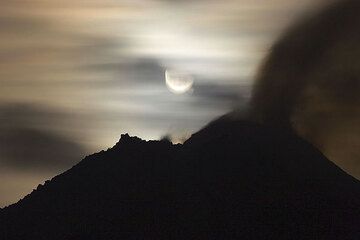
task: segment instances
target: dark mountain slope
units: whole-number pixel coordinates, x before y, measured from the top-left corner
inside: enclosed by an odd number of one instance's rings
[[[360,183],[337,167],[309,144],[291,133],[278,129],[272,129],[247,122],[233,121],[224,118],[214,122],[194,135],[182,145],[173,145],[167,141],[146,141],[123,134],[121,140],[113,148],[87,157],[71,169],[48,182],[19,202],[1,211],[0,216],[0,239],[184,239],[359,239],[360,210]]]

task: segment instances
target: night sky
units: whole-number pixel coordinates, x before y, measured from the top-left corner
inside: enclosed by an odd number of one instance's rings
[[[121,134],[127,132],[145,139],[159,139],[167,135],[175,142],[181,142],[212,119],[235,108],[248,109],[253,86],[260,67],[275,41],[288,26],[300,16],[313,12],[327,0],[320,0],[201,0],[197,1],[109,0],[3,0],[0,9],[0,207],[15,202],[28,193],[39,184],[74,165],[88,154],[114,146]],[[350,151],[352,164],[346,166],[346,170],[360,178],[360,167],[356,160],[360,155],[354,150],[360,141],[356,135],[340,136],[339,132],[345,133],[355,125],[358,119],[349,117],[346,124],[335,125],[340,129],[325,138],[320,134],[308,137],[336,162]],[[328,140],[335,136],[349,139],[351,148],[341,151],[346,146]],[[176,77],[181,80],[188,79],[191,83],[182,93],[176,86]],[[298,125],[297,129],[307,138],[311,129]],[[165,71],[171,72],[170,86],[165,83]],[[323,101],[322,95],[315,91],[310,96],[319,96],[317,102]],[[327,115],[313,114],[316,118],[324,119]],[[306,119],[300,113],[294,118]],[[343,114],[351,114],[352,110]]]

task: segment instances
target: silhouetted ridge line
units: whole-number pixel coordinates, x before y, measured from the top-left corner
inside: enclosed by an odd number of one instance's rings
[[[174,145],[168,141],[147,141],[124,134],[114,147],[87,157],[74,167],[41,186],[21,201],[1,211],[0,216],[0,239],[62,239],[206,239],[359,239],[360,183],[341,170],[305,141],[297,137],[294,133],[262,126],[249,122],[229,120],[225,117],[211,123],[206,127],[193,135],[182,145]]]

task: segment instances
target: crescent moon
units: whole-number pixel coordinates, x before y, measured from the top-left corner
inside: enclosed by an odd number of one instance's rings
[[[166,85],[170,91],[176,94],[182,94],[188,91],[192,88],[194,80],[193,79],[190,75],[181,72],[170,70],[166,70],[165,73],[165,79]]]

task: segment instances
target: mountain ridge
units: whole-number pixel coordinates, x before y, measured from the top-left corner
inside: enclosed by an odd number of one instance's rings
[[[172,144],[169,140],[149,141],[123,134],[119,142],[107,150],[87,156],[78,164],[39,187],[21,201],[0,211],[0,235],[5,239],[191,239],[286,239],[302,236],[302,239],[357,239],[359,232],[360,183],[328,160],[310,144],[296,136],[293,132],[267,127],[254,123],[220,118],[193,135],[183,144]]]

